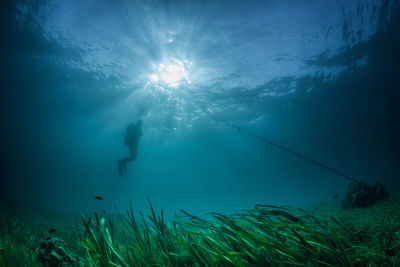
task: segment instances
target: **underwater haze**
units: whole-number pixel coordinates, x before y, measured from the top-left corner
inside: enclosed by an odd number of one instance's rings
[[[31,209],[51,210],[63,213],[76,213],[107,209],[110,213],[126,209],[131,201],[137,210],[147,211],[149,198],[154,207],[163,208],[168,219],[181,209],[198,215],[213,211],[234,213],[258,203],[306,207],[334,201],[333,195],[344,196],[349,180],[335,171],[358,181],[379,182],[392,187],[400,176],[400,0],[395,0],[203,1],[122,0],[116,1],[45,0],[39,1],[17,0],[1,2],[1,96],[0,100],[1,132],[1,163],[0,200]],[[117,161],[129,155],[129,149],[123,144],[128,124],[143,120],[136,160],[127,163],[127,173],[121,177]],[[290,152],[298,153],[314,161],[306,160]],[[332,169],[322,167],[314,162],[323,164]]]

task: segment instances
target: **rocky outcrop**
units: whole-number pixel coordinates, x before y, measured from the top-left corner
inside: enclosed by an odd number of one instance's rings
[[[54,238],[48,237],[42,241],[38,250],[37,260],[44,266],[53,267],[60,267],[58,266],[67,267],[71,267],[80,266],[79,258],[72,253],[68,248],[66,243],[60,238],[52,237]]]
[[[389,198],[389,193],[385,186],[379,183],[374,184],[376,185],[369,184],[362,182],[357,183],[350,183],[347,190],[346,195],[344,199],[341,204],[342,209],[346,209],[366,207],[373,205],[378,201],[385,200]]]

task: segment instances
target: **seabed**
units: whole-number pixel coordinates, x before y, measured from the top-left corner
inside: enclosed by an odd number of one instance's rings
[[[68,266],[303,266],[400,266],[400,194],[395,194],[387,201],[381,202],[371,207],[341,211],[338,204],[306,210],[287,207],[260,205],[233,215],[211,213],[205,217],[198,217],[183,210],[173,221],[165,222],[162,210],[158,211],[149,203],[151,210],[149,215],[140,214],[135,217],[136,212],[132,206],[123,214],[108,215],[104,212],[84,215],[80,217],[60,217],[29,213],[3,206],[0,215],[0,266]],[[43,241],[63,240],[67,246],[58,251],[54,248],[46,248],[49,255],[45,263],[43,257]],[[76,256],[79,260],[72,262],[66,261],[65,255],[57,255],[61,250]]]

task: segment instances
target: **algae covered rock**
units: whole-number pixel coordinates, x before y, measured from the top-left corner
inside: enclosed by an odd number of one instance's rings
[[[379,201],[388,199],[389,195],[388,191],[384,185],[377,183],[374,185],[363,182],[357,183],[350,183],[347,190],[346,195],[344,199],[341,204],[342,209],[346,209],[366,207],[373,205]]]
[[[60,238],[53,237],[48,237],[42,241],[38,249],[38,253],[37,258],[39,262],[45,266],[52,267],[56,267],[60,266],[67,267],[80,266],[79,258],[72,253],[68,248],[66,243]]]

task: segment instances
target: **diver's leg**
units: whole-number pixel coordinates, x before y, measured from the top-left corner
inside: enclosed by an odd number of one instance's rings
[[[129,147],[130,156],[128,157],[126,157],[118,161],[120,171],[121,175],[126,174],[127,170],[127,163],[136,159],[137,150],[136,147]]]
[[[129,163],[130,159],[131,158],[127,157],[123,160],[123,169],[125,174],[126,174],[127,170],[126,164],[127,164],[128,161]]]
[[[123,173],[126,174],[127,170],[127,163],[135,159],[132,157],[126,157],[119,161]]]
[[[127,163],[136,159],[137,149],[137,147],[135,146],[130,146],[129,148],[130,156],[125,158],[124,160],[124,164],[125,174],[126,172],[126,165]]]

